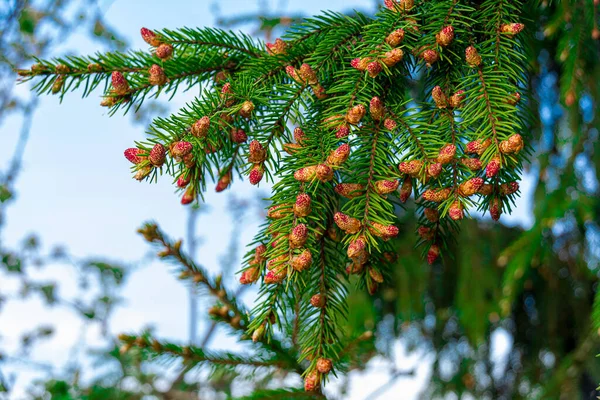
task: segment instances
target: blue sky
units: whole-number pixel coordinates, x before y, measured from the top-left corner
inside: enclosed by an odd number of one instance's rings
[[[99,107],[100,93],[83,100],[77,94],[69,95],[61,105],[56,97],[44,97],[36,113],[17,188],[17,200],[9,207],[7,224],[3,234],[6,245],[15,245],[24,237],[33,232],[38,234],[46,248],[56,244],[65,244],[76,256],[107,255],[113,260],[138,261],[150,249],[134,231],[146,220],[155,220],[173,237],[184,237],[187,209],[180,204],[169,179],[151,185],[130,179],[129,164],[122,155],[123,150],[144,137],[144,127],[132,124],[129,116],[108,117],[106,109]],[[113,317],[112,332],[136,331],[149,324],[155,325],[160,336],[183,341],[187,336],[187,292],[169,272],[169,266],[156,262],[150,262],[143,265],[130,279],[125,290],[126,302]],[[116,0],[102,5],[107,22],[125,36],[133,49],[148,48],[139,35],[139,28],[175,28],[185,26],[214,26],[214,18],[209,1],[134,1]],[[0,325],[4,334],[3,343],[14,344],[21,331],[32,327],[31,319],[52,322],[58,325],[57,337],[41,346],[36,354],[37,359],[61,365],[69,359],[66,351],[79,333],[77,319],[68,312],[47,309],[36,301],[24,303],[13,302],[0,313]],[[219,194],[209,191],[206,198],[210,206],[210,213],[202,215],[198,223],[198,234],[205,240],[198,253],[200,262],[210,270],[218,271],[220,257],[226,249],[232,227],[229,216],[225,211],[225,200],[229,193]],[[269,3],[276,9],[291,13],[315,14],[325,7],[330,10],[345,11],[355,8],[373,10],[373,1],[343,1],[289,0]],[[104,49],[81,33],[53,51],[56,56],[70,53],[87,54]],[[17,118],[11,118],[1,127],[3,146],[0,150],[0,162],[5,163],[14,148],[20,123]],[[67,267],[55,266],[37,277],[47,277],[61,282],[63,295],[76,294],[75,278]],[[357,385],[352,398],[360,399],[387,380],[387,375],[376,366],[368,373],[369,385]],[[257,10],[257,1],[219,1],[220,11],[226,15],[237,12]],[[416,393],[422,380],[426,378],[427,368],[424,364],[416,379],[399,381],[405,394]],[[530,223],[526,201],[522,201],[514,217],[503,219],[509,223]],[[255,217],[240,236],[241,244],[248,243],[257,230],[258,222]],[[245,183],[234,187],[235,194],[244,197],[254,197],[256,190]],[[398,343],[397,360],[404,366],[417,363],[418,355],[406,359],[402,345]],[[190,99],[191,93],[178,97],[169,103],[170,110],[174,111]],[[231,340],[222,335],[212,342],[218,347],[232,345]],[[98,331],[92,331],[87,334],[92,343],[98,340]],[[21,389],[33,375],[27,373],[20,382]],[[17,89],[25,95],[28,86]],[[201,310],[209,303],[205,300],[200,305]],[[525,185],[525,199],[530,196]],[[11,282],[0,282],[9,288]]]

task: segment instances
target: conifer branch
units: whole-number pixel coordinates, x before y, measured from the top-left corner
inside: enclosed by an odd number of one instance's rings
[[[208,311],[216,323],[227,323],[246,340],[251,338],[277,358],[249,358],[187,350],[200,363],[265,366],[277,361],[276,367],[303,374],[305,389],[317,396],[330,373],[361,362],[353,359],[350,349],[357,344],[344,337],[341,327],[348,314],[347,275],[357,274],[359,286],[374,294],[385,283],[395,256],[391,242],[399,233],[396,207],[413,196],[417,205],[418,243],[423,244],[429,264],[453,248],[447,245],[469,206],[489,211],[494,220],[511,207],[527,149],[523,138],[526,117],[517,105],[528,71],[520,34],[525,25],[516,22],[522,3],[486,0],[477,5],[457,0],[421,2],[386,0],[386,8],[372,16],[326,13],[295,26],[273,43],[262,44],[245,35],[213,29],[141,30],[153,53],[113,53],[84,58],[72,57],[39,64],[21,74],[25,80],[36,80],[39,93],[64,93],[84,85],[85,96],[104,82],[105,103],[113,112],[120,107],[139,106],[149,94],[175,93],[178,88],[202,84],[202,93],[173,116],[155,119],[148,129],[148,138],[125,151],[136,179],[154,181],[163,173],[174,178],[184,205],[201,200],[209,180],[215,180],[217,193],[231,187],[238,176],[257,186],[264,176],[274,181],[266,223],[261,228],[244,259],[239,283],[260,285],[258,300],[249,315],[235,297],[186,256],[152,224],[141,229],[148,240],[163,247],[162,257],[176,262],[183,278],[202,286],[219,301]],[[157,352],[182,357],[184,349],[165,344]],[[295,396],[293,391],[273,391],[272,395]]]

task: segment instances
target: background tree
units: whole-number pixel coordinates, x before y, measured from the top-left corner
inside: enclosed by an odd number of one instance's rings
[[[418,263],[414,250],[407,248],[412,243],[407,236],[395,243],[396,253],[401,255],[398,266],[384,268],[391,273],[373,302],[357,302],[357,304],[371,304],[369,318],[360,318],[357,322],[377,326],[379,337],[395,337],[398,333],[418,346],[432,349],[436,356],[433,379],[430,387],[431,393],[456,392],[470,392],[479,397],[558,397],[589,396],[597,379],[597,372],[593,357],[597,348],[597,318],[592,317],[594,298],[597,288],[597,226],[594,221],[598,204],[592,196],[597,190],[597,183],[594,179],[597,155],[593,138],[598,132],[594,122],[593,105],[598,93],[592,79],[597,69],[598,51],[594,44],[598,37],[596,22],[598,4],[573,2],[558,4],[532,4],[531,10],[525,9],[530,19],[543,26],[543,30],[530,23],[526,32],[538,32],[534,39],[519,33],[516,43],[510,40],[519,28],[513,27],[500,28],[507,17],[512,21],[520,10],[516,5],[506,6],[499,2],[467,3],[433,2],[429,5],[417,5],[417,7],[431,7],[426,14],[417,14],[420,8],[413,10],[419,30],[414,37],[406,36],[401,49],[417,49],[417,56],[422,53],[423,63],[432,64],[432,70],[422,68],[414,72],[409,63],[403,75],[418,78],[406,82],[405,89],[412,99],[435,105],[429,109],[424,105],[420,106],[426,122],[430,117],[428,131],[445,134],[454,118],[437,119],[454,99],[448,99],[449,93],[444,90],[446,86],[435,79],[449,79],[467,83],[478,80],[491,82],[492,94],[487,101],[481,101],[485,111],[496,110],[502,117],[482,120],[482,131],[495,132],[493,124],[506,125],[507,132],[514,121],[518,121],[520,113],[507,118],[505,114],[517,99],[507,96],[511,84],[519,90],[522,98],[528,98],[526,89],[517,82],[526,82],[532,87],[540,84],[539,109],[532,106],[533,102],[519,103],[517,111],[531,111],[531,118],[523,121],[534,132],[533,141],[540,155],[533,165],[539,172],[535,201],[536,219],[532,228],[525,232],[499,227],[486,231],[472,223],[462,222],[461,234],[455,242],[447,241],[433,244],[447,246],[443,252],[444,263],[425,269]],[[202,136],[203,124],[193,125],[196,119],[208,114],[215,105],[226,104],[217,111],[227,110],[252,115],[251,105],[240,100],[249,99],[263,118],[259,123],[269,124],[270,129],[259,129],[268,135],[267,142],[278,135],[269,136],[281,128],[282,142],[289,143],[285,135],[290,133],[284,120],[264,118],[267,107],[266,98],[256,86],[244,81],[244,73],[249,64],[254,73],[270,75],[272,71],[294,59],[293,49],[286,48],[286,53],[264,58],[262,50],[245,38],[240,41],[224,32],[205,31],[160,32],[157,57],[171,52],[170,45],[176,48],[172,64],[165,63],[164,69],[152,67],[152,60],[141,54],[137,55],[137,70],[127,76],[127,82],[118,75],[113,80],[113,92],[109,93],[107,105],[130,107],[149,93],[149,86],[141,80],[148,79],[147,71],[150,67],[149,76],[168,91],[174,89],[178,81],[190,77],[175,73],[178,67],[186,72],[185,64],[176,65],[179,46],[202,46],[205,42],[225,44],[230,49],[225,53],[217,53],[228,57],[224,64],[210,65],[211,61],[223,60],[201,59],[209,65],[201,64],[194,51],[186,60],[203,70],[192,72],[199,79],[211,77],[224,68],[235,72],[230,79],[232,97],[239,103],[227,105],[229,92],[227,88],[222,94],[207,92],[203,100],[214,98],[213,102],[193,104],[189,113],[167,120],[158,120],[151,130],[158,138],[170,142],[173,134],[181,144],[181,130],[188,126],[193,135],[195,130]],[[320,21],[325,26],[320,29],[314,19],[312,28],[317,30],[323,52],[318,54],[318,44],[314,53],[326,60],[322,65],[325,70],[338,68],[339,93],[327,85],[327,80],[315,82],[309,70],[299,71],[288,69],[289,78],[282,74],[272,74],[279,91],[287,84],[307,88],[311,85],[315,96],[322,94],[320,87],[324,87],[326,92],[334,97],[333,103],[346,95],[359,97],[362,92],[364,101],[372,100],[369,91],[383,90],[375,84],[386,82],[385,73],[370,87],[353,86],[361,89],[354,93],[351,85],[347,87],[350,76],[368,80],[367,75],[377,75],[380,64],[373,64],[365,74],[358,74],[342,62],[357,55],[360,60],[353,64],[362,69],[360,62],[373,56],[373,47],[386,35],[393,31],[386,23],[405,22],[405,33],[413,23],[412,19],[387,12],[379,16],[384,21],[371,31],[362,29],[370,23],[369,18],[361,15],[350,18],[334,15]],[[146,335],[139,337],[123,336],[126,346],[157,353],[161,358],[170,353],[192,362],[206,362],[210,364],[247,364],[271,367],[270,362],[290,362],[285,367],[273,366],[272,370],[300,371],[294,363],[297,347],[294,341],[294,325],[306,330],[305,324],[294,324],[294,315],[300,315],[300,321],[306,321],[307,308],[295,312],[294,304],[298,304],[293,296],[287,297],[282,288],[286,285],[278,285],[274,291],[265,290],[285,310],[271,321],[271,313],[264,308],[259,308],[251,325],[257,341],[265,341],[265,347],[276,357],[273,361],[259,352],[258,359],[244,359],[235,355],[223,354],[207,356],[203,349],[177,346],[153,341]],[[204,272],[188,262],[175,243],[170,242],[151,224],[142,230],[148,240],[160,243],[164,249],[163,256],[177,260],[188,272],[183,276],[207,287],[221,300],[222,318],[235,320],[243,327],[246,316],[217,281],[209,279]],[[45,63],[30,72],[22,72],[27,75],[42,75],[45,79],[39,87],[47,91],[64,75],[67,82],[90,64],[100,64],[100,76],[106,78],[119,64],[110,64],[118,61],[109,57],[105,59],[88,59],[60,60],[56,63]],[[476,75],[459,74],[452,78],[452,72],[455,68],[462,71],[462,67],[454,67],[444,63],[444,56],[462,61],[464,55],[443,50],[422,49],[421,44],[435,41],[443,48],[450,31],[441,29],[447,24],[446,17],[452,20],[452,25],[457,33],[453,46],[460,46],[461,35],[463,41],[471,35],[478,39],[474,42],[483,47],[478,52],[481,59],[472,50],[467,61],[475,67]],[[219,175],[221,187],[227,185],[230,169],[242,166],[241,162],[236,164],[239,146],[229,146],[227,141],[216,135],[221,130],[211,130],[207,139],[211,148],[223,151],[213,158],[195,152],[196,160],[182,160],[181,168],[195,170],[198,160],[226,167]],[[315,134],[319,128],[312,128],[311,124],[319,125],[321,120],[309,121],[305,121],[307,137],[297,136],[297,143],[307,147],[287,146],[298,159],[314,157],[316,150],[331,147],[332,143],[322,143],[314,147],[323,136]],[[490,336],[501,327],[511,334],[513,343],[509,357],[499,368],[490,353]],[[261,327],[272,329],[275,322],[283,322],[289,314],[292,323],[281,332],[283,338],[290,338],[292,344],[284,343],[282,351],[275,339],[270,342],[261,336]],[[331,40],[351,36],[357,31],[364,40],[364,50],[357,50],[353,47],[336,46],[319,36],[326,27],[332,28]],[[485,92],[482,97],[470,96],[478,91],[466,88],[466,105],[461,114],[465,120],[481,118],[481,110],[477,108],[478,100],[486,100]],[[274,203],[287,204],[293,191],[297,195],[296,183],[289,178],[282,177],[281,184],[275,186]],[[336,341],[320,348],[300,343],[300,349],[310,349],[309,353],[324,351],[335,355],[336,366],[344,366],[345,347],[336,350]],[[418,130],[417,139],[411,139],[415,149],[408,148],[404,155],[413,151],[431,153],[435,145],[445,145],[427,138],[422,130]],[[417,229],[409,229],[414,221],[414,212],[395,208],[388,211],[399,215],[402,235]],[[151,163],[150,145],[146,143],[145,152],[128,154],[137,164],[139,177],[153,173],[146,160],[133,158],[149,154]],[[206,177],[202,172],[211,170],[199,168],[201,175],[194,175],[192,190],[188,190],[183,198],[186,202],[200,193],[196,190],[203,187]],[[252,164],[260,164],[252,168],[255,178],[262,173],[263,161],[254,162],[263,157],[262,149],[255,145],[248,150]],[[499,217],[497,195],[502,188],[492,189],[493,196],[480,204],[492,211],[492,217]],[[561,97],[567,106],[566,112],[560,116],[556,114],[557,90],[551,83],[558,77]],[[454,199],[445,203],[440,209],[442,214],[459,215],[463,212]],[[503,78],[510,77],[513,81],[505,82],[494,74],[497,64],[485,64],[486,60],[493,60],[502,61],[504,67],[515,70],[503,71]],[[366,267],[362,272],[361,281],[372,289],[379,278],[377,271],[365,274]],[[486,169],[486,178],[494,178],[493,155],[484,153],[482,159]],[[331,274],[326,285],[336,293],[342,274],[340,270],[340,274]],[[422,114],[418,114],[405,127],[407,132],[423,125]],[[327,191],[324,198],[318,198],[312,209],[330,209]],[[297,171],[294,165],[280,169],[275,164],[268,167],[278,175]],[[368,208],[358,201],[350,201],[345,205],[352,215],[356,215],[356,208]],[[502,182],[509,183],[507,179],[514,178],[509,164],[502,169]],[[352,307],[350,336],[365,327],[351,326],[353,315],[365,316]],[[181,158],[186,157],[188,145],[182,144],[171,149],[171,153],[181,151]],[[301,363],[300,370],[314,371],[318,360],[314,359],[312,363]],[[445,172],[456,171],[449,176],[468,176],[467,170],[454,167]],[[313,110],[315,115],[323,116],[318,108],[312,109],[312,104],[304,104],[297,111]],[[364,290],[348,296],[348,303],[352,304],[364,295]],[[346,122],[352,122],[355,116],[363,113],[359,108],[345,117]],[[70,68],[56,74],[51,73],[59,62]],[[356,168],[350,168],[350,175],[361,170],[360,159],[355,155]],[[280,101],[292,98],[295,92],[283,90]],[[275,107],[275,113],[281,115],[294,110],[293,105],[288,109]],[[299,63],[306,56],[309,61],[312,53],[298,50]],[[361,148],[362,140],[368,140],[359,136],[351,143],[354,148]],[[385,315],[401,316],[401,320],[393,319],[394,323],[385,323]],[[530,72],[525,76],[525,66],[518,63],[526,60],[530,61]],[[392,112],[401,105],[390,102],[385,112]],[[373,152],[375,159],[384,159],[388,156],[383,152]],[[354,359],[373,351],[368,349],[365,353],[358,351],[351,353]],[[271,52],[279,53],[283,42],[276,42]],[[432,102],[422,96],[432,88]],[[377,102],[370,117],[377,122]],[[307,31],[295,30],[288,39],[292,39],[294,34],[302,36]],[[431,251],[432,246],[426,246],[432,260],[438,251]],[[307,382],[309,389],[315,375],[309,373]],[[418,71],[429,71],[427,78],[423,80]],[[232,136],[234,143],[241,133],[236,129]],[[388,147],[394,145],[383,136],[382,142]],[[333,326],[338,329],[345,323],[335,320]],[[418,141],[425,141],[424,150],[419,150]],[[466,138],[475,134],[468,130],[462,134]],[[189,138],[195,150],[200,143]],[[317,69],[320,79],[328,74]],[[371,136],[369,144],[379,151]],[[248,60],[255,56],[261,61],[254,63]],[[309,250],[314,254],[314,243],[309,243]],[[507,105],[501,105],[499,92],[502,96]],[[430,231],[421,230],[421,234],[428,237]],[[477,239],[489,247],[477,246]],[[470,43],[467,39],[461,46],[467,48]],[[525,50],[514,47],[515,43],[521,44]],[[425,163],[432,156],[424,153]],[[259,135],[244,125],[244,130]],[[311,285],[299,286],[300,292]],[[180,175],[175,168],[168,172]],[[289,223],[284,216],[283,221],[274,224]],[[455,142],[452,134],[452,143],[461,143],[461,138]],[[465,28],[462,32],[457,28],[462,24]],[[243,65],[240,71],[235,70],[237,65]],[[485,83],[476,88],[485,90]],[[568,125],[563,121],[569,122],[569,128],[557,129]],[[487,251],[474,252],[482,247]],[[572,18],[581,18],[575,24]],[[552,143],[549,152],[546,143]],[[435,21],[439,16],[443,24]],[[338,132],[345,127],[336,126]],[[293,117],[301,119],[302,113]],[[497,287],[498,282],[502,282],[502,288]],[[438,154],[437,161],[445,154]],[[409,175],[410,170],[400,171]],[[518,163],[512,166],[518,171]],[[390,5],[407,6],[403,3]],[[408,330],[406,321],[411,321]],[[93,84],[101,83],[98,78]],[[574,51],[574,57],[567,54]],[[334,111],[345,110],[347,106]],[[322,175],[328,177],[328,170]],[[166,77],[172,79],[167,84]],[[438,59],[440,50],[443,56]],[[492,151],[501,150],[501,146]],[[334,338],[327,332],[328,338]],[[262,393],[255,396],[266,396]]]

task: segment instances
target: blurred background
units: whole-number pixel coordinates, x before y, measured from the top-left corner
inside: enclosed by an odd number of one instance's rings
[[[347,13],[358,10],[370,15],[381,5],[374,1],[184,1],[30,1],[6,0],[0,8],[0,398],[45,398],[75,386],[87,390],[114,387],[131,392],[126,399],[167,391],[178,376],[178,365],[170,365],[167,373],[153,365],[132,364],[119,355],[114,337],[119,333],[152,329],[158,336],[220,348],[239,348],[237,341],[215,328],[207,316],[208,299],[192,294],[169,272],[169,266],[156,260],[136,231],[143,221],[154,220],[174,238],[184,238],[184,245],[197,261],[233,287],[242,255],[264,217],[263,210],[270,187],[239,183],[225,193],[207,193],[206,204],[192,209],[181,206],[169,181],[143,185],[132,179],[122,151],[144,136],[144,127],[153,116],[167,116],[198,94],[192,89],[169,100],[147,101],[138,114],[109,116],[99,105],[101,93],[83,100],[72,94],[60,104],[57,98],[32,96],[29,85],[16,85],[15,68],[31,66],[32,58],[146,48],[138,29],[215,26],[247,32],[267,41],[273,40],[292,22],[325,9]],[[599,73],[596,7],[590,15],[573,12],[591,2],[570,1],[524,10],[530,22],[531,78],[531,141],[534,151],[521,186],[521,195],[512,215],[503,215],[498,225],[485,216],[464,223],[454,249],[455,256],[431,267],[424,264],[415,245],[413,209],[398,210],[404,236],[397,241],[399,261],[392,281],[374,297],[352,292],[350,330],[375,330],[377,339],[364,355],[364,363],[326,387],[332,398],[357,399],[400,398],[592,398],[600,378],[600,366],[597,360],[600,301],[593,299],[598,290],[600,247],[597,170],[600,165],[597,110]],[[188,378],[207,399],[243,394],[243,389],[231,387],[231,381],[217,382],[201,369]],[[255,289],[247,289],[241,298],[250,306],[254,299]]]

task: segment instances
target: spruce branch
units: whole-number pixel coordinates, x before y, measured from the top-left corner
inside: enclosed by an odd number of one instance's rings
[[[518,181],[527,152],[526,115],[519,104],[529,71],[518,17],[522,3],[486,0],[478,4],[458,0],[421,2],[391,0],[374,16],[328,13],[304,20],[272,43],[263,44],[245,35],[207,28],[154,31],[142,29],[142,37],[151,47],[151,53],[112,53],[85,58],[69,57],[39,64],[21,73],[25,80],[36,80],[39,93],[64,92],[83,86],[85,96],[104,83],[105,106],[126,111],[150,95],[175,94],[179,87],[189,89],[200,83],[202,89],[196,98],[172,116],[153,120],[147,139],[124,151],[136,179],[154,181],[162,174],[173,177],[184,205],[201,200],[211,178],[220,193],[245,177],[256,186],[266,177],[274,183],[266,219],[245,257],[239,283],[260,285],[255,306],[249,314],[222,285],[184,255],[154,224],[141,229],[147,240],[163,247],[161,256],[176,263],[181,277],[202,287],[219,301],[209,312],[216,323],[227,323],[245,339],[251,339],[276,356],[281,368],[303,375],[306,390],[318,396],[330,373],[361,363],[351,355],[357,340],[348,338],[341,328],[348,315],[348,275],[373,296],[388,279],[397,258],[391,241],[400,234],[398,210],[412,195],[415,202],[418,240],[430,264],[454,249],[450,244],[470,208],[488,211],[496,221],[518,194]],[[249,359],[210,354],[198,349],[193,352],[199,362],[268,364],[272,358]],[[165,345],[174,356],[181,356],[184,349]]]

